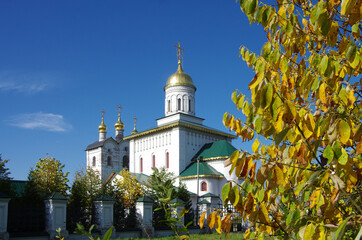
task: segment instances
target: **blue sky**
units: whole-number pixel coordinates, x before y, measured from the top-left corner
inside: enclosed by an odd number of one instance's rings
[[[183,64],[184,71],[192,77],[196,88],[196,115],[205,119],[205,125],[227,132],[222,123],[223,113],[227,111],[239,115],[230,97],[232,92],[236,89],[248,94],[247,85],[253,76],[252,72],[238,56],[239,46],[244,45],[258,53],[266,39],[261,26],[251,26],[235,1],[215,0],[192,0],[178,1],[174,0],[106,1],[69,1],[21,0],[17,1],[3,0],[0,4],[0,133],[0,152],[5,159],[10,159],[8,166],[14,179],[26,179],[30,168],[34,167],[38,159],[49,155],[58,159],[65,165],[65,171],[69,171],[71,181],[76,171],[85,168],[85,147],[98,139],[98,127],[101,117],[100,109],[105,109],[105,123],[108,128],[107,136],[114,136],[114,124],[117,119],[117,105],[122,104],[122,120],[125,125],[125,135],[129,135],[133,128],[133,116],[137,116],[137,129],[141,131],[156,126],[156,119],[164,116],[164,95],[163,88],[169,76],[177,70],[177,62],[175,44],[180,41],[185,49]],[[234,141],[233,146],[249,150],[251,144]]]

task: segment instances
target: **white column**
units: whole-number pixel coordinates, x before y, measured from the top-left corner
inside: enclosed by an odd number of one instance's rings
[[[114,199],[109,197],[105,195],[101,195],[101,196],[97,198],[94,200],[95,212],[95,216],[96,228],[101,231],[101,234],[104,234],[107,230],[113,226],[114,205],[115,202]]]
[[[8,213],[8,204],[10,200],[10,198],[4,194],[2,197],[0,194],[0,239],[8,240],[9,238],[9,234],[7,231]]]
[[[143,196],[136,201],[136,213],[139,220],[138,225],[139,223],[139,227],[142,231],[142,236],[140,236],[144,238],[147,237],[152,237],[154,234],[154,229],[152,224],[153,214],[153,200],[145,196]]]
[[[47,232],[48,232],[50,237],[49,239],[54,239],[57,234],[56,230],[61,227],[61,233],[64,237],[68,236],[68,232],[66,229],[66,209],[68,198],[58,193],[53,193],[53,194],[46,198],[45,203],[46,219],[45,228]]]

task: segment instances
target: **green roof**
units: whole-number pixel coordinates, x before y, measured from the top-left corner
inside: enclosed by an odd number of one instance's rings
[[[199,159],[201,157],[205,160],[209,159],[211,160],[214,158],[223,157],[227,157],[231,156],[233,152],[237,150],[236,148],[232,146],[229,142],[225,140],[221,140],[216,142],[205,144],[195,156],[196,159]]]
[[[53,193],[45,198],[45,199],[52,200],[68,200],[68,197],[65,196],[59,193],[55,192]]]
[[[28,181],[16,180],[10,180],[11,186],[11,188],[14,192],[15,196],[10,196],[13,197],[22,197],[24,195],[25,191],[25,187]]]
[[[210,202],[204,199],[203,200],[198,202],[197,204],[210,204]]]
[[[199,165],[199,176],[206,175],[223,176],[223,174],[219,172],[214,168],[205,162],[200,162]],[[197,162],[194,162],[185,169],[184,171],[180,173],[179,177],[183,177],[196,176],[197,174]]]
[[[141,173],[132,173],[132,176],[133,174],[136,178],[136,181],[142,184],[144,184],[148,183],[149,176],[145,174]]]
[[[139,198],[139,200],[138,198],[136,202],[144,202],[153,203],[154,201],[154,200],[146,196],[143,196]]]
[[[207,193],[201,196],[200,197],[200,198],[211,197],[215,197],[219,198],[220,197],[216,195],[211,193]]]
[[[101,195],[94,200],[95,201],[115,201],[115,199],[107,195],[103,194]]]

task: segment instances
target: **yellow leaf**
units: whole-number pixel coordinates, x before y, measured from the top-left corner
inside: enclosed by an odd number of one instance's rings
[[[202,229],[204,224],[205,218],[207,211],[206,211],[202,213],[199,219],[199,223],[200,229]]]
[[[258,139],[256,138],[252,146],[252,150],[256,153],[258,152],[259,146],[260,144]]]
[[[207,220],[207,224],[210,229],[212,229],[214,227],[216,218],[215,213],[216,212],[212,212],[208,217]]]
[[[326,85],[327,84],[323,83],[320,85],[319,92],[319,98],[323,104],[326,104],[327,102],[326,95],[325,91]]]
[[[362,141],[361,141],[357,143],[356,148],[357,152],[361,154],[362,154]]]
[[[307,240],[311,239],[310,240],[314,239],[312,238],[313,236],[315,231],[315,227],[311,222],[310,224],[306,226],[303,237],[303,239]]]
[[[343,120],[340,120],[338,124],[338,129],[339,137],[340,141],[344,144],[348,144],[347,143],[350,137],[350,127],[348,123]]]
[[[281,169],[277,166],[274,166],[274,176],[277,184],[280,185],[278,184],[285,186],[285,182],[283,173]]]
[[[304,18],[303,17],[302,22],[303,26],[306,27],[308,26],[308,20]]]
[[[220,235],[222,233],[221,228],[221,222],[220,215],[217,215],[216,218],[215,225],[215,229]]]
[[[269,217],[268,212],[264,204],[264,202],[262,202],[259,206],[259,210],[258,215],[259,221],[264,224],[270,224],[270,220]]]

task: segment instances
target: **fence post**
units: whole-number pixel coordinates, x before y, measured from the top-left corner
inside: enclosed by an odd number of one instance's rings
[[[207,219],[207,217],[211,212],[210,206],[211,206],[210,202],[206,201],[208,200],[203,199],[202,201],[198,202],[198,206],[197,208],[199,212],[198,215],[199,218],[203,212],[207,211],[206,216],[205,214],[205,219]],[[199,219],[195,219],[195,222],[199,223]]]
[[[7,231],[8,213],[8,204],[10,200],[10,198],[9,196],[5,194],[0,192],[0,239],[8,240],[9,238],[9,234]]]
[[[100,230],[103,235],[107,230],[113,226],[114,205],[115,201],[114,199],[106,195],[102,195],[100,196],[94,200],[95,212],[95,217],[96,229]]]
[[[47,233],[48,231],[50,238],[48,239],[54,239],[57,234],[56,230],[61,227],[61,232],[62,236],[66,237],[68,236],[68,232],[66,229],[66,210],[68,199],[68,198],[59,193],[54,193],[49,196],[45,198],[45,220],[46,218],[45,227]]]
[[[182,200],[178,198],[176,198],[172,200],[171,203],[173,204],[177,204],[176,209],[174,209],[177,213],[179,217],[181,213],[181,212],[185,205],[185,202]],[[182,222],[184,223],[184,217],[181,217]]]
[[[140,228],[142,231],[142,236],[140,237],[152,237],[154,234],[154,228],[152,224],[153,214],[153,202],[154,202],[151,198],[144,196],[143,196],[136,201],[136,215],[138,219],[139,223],[138,224]]]

